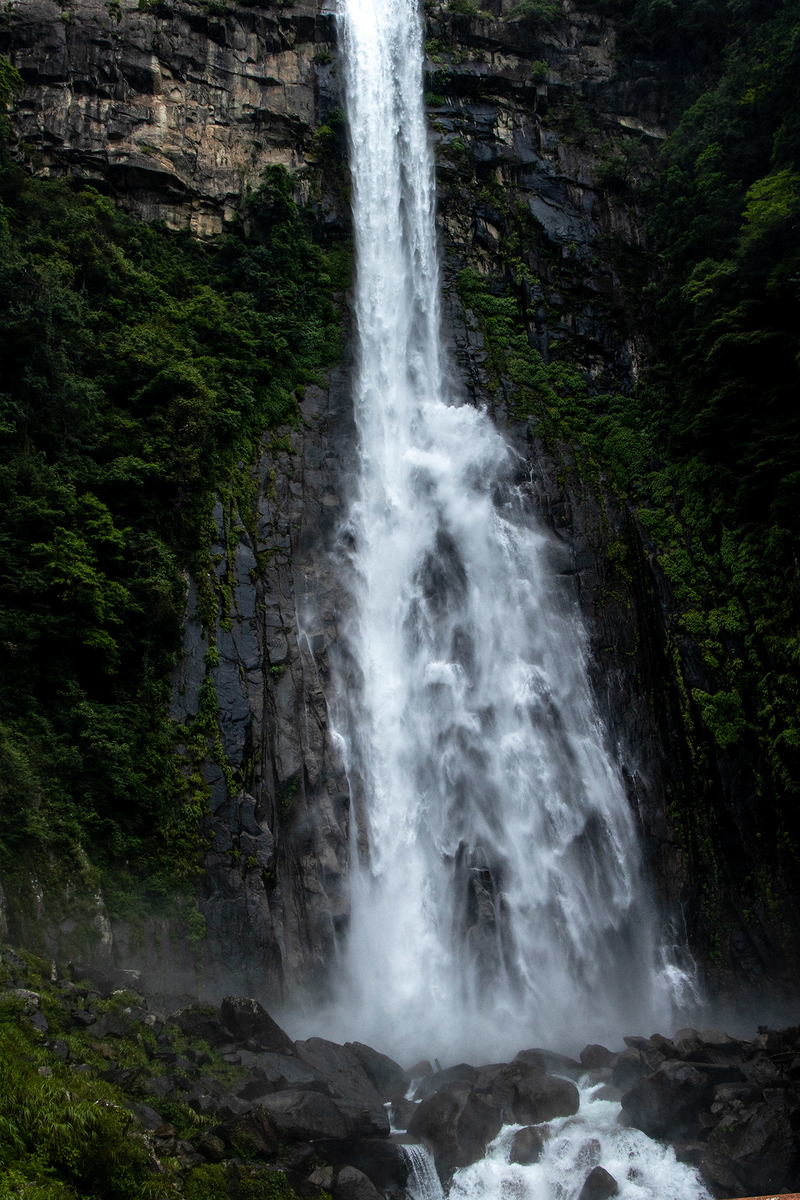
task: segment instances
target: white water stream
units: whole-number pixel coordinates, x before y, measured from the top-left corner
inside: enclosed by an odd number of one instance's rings
[[[433,162],[422,99],[422,29],[416,0],[343,0],[342,23],[357,259],[358,365],[354,385],[361,468],[343,545],[350,546],[356,617],[347,633],[352,670],[343,672],[332,713],[344,750],[353,796],[352,921],[339,968],[340,992],[326,1022],[330,1036],[358,1038],[408,1061],[420,1054],[487,1062],[534,1044],[574,1047],[575,1039],[619,1041],[622,1032],[668,1030],[682,975],[660,959],[652,906],[643,879],[635,824],[589,691],[584,631],[573,600],[554,573],[548,539],[513,482],[511,451],[486,414],[455,400],[442,350]]]

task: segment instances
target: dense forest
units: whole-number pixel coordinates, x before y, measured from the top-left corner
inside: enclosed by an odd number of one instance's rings
[[[112,917],[179,910],[192,926],[207,796],[201,764],[221,757],[215,698],[207,685],[193,725],[177,726],[168,715],[169,688],[179,655],[189,577],[196,579],[210,628],[229,580],[210,584],[211,507],[217,494],[233,494],[240,515],[254,509],[252,464],[271,431],[299,423],[298,396],[341,356],[341,295],[350,285],[350,249],[341,236],[322,235],[283,167],[271,167],[221,235],[205,242],[126,212],[92,185],[40,178],[20,161],[10,116],[21,81],[13,67],[0,59],[0,393],[0,870],[11,917],[37,911],[94,914],[99,890]],[[600,393],[572,362],[543,359],[524,332],[525,296],[515,266],[531,226],[523,221],[500,248],[512,285],[502,294],[469,268],[458,279],[460,299],[481,319],[489,362],[514,381],[518,418],[537,413],[546,436],[570,443],[590,469],[607,475],[630,504],[670,586],[675,607],[671,645],[692,744],[696,804],[672,813],[714,907],[719,833],[703,804],[713,742],[754,779],[748,828],[764,845],[749,891],[780,920],[790,911],[800,856],[800,565],[800,88],[800,3],[792,0],[595,0],[592,7],[617,24],[621,60],[659,62],[673,89],[672,127],[658,154],[646,162],[610,158],[605,182],[646,209],[655,268],[640,285],[651,345],[647,370],[630,395]],[[49,1078],[59,1065],[20,1018],[20,1003],[0,1011],[0,1192],[41,1200],[176,1194],[148,1176],[145,1154],[126,1137],[116,1085],[78,1075],[68,1106]],[[209,1200],[226,1195],[221,1167],[203,1167],[185,1196]],[[559,19],[553,5],[525,1],[508,19],[550,23]],[[342,159],[341,129],[326,127],[316,136]],[[273,1200],[288,1193],[274,1182],[239,1194]],[[696,653],[708,686],[693,684],[684,665]],[[192,1114],[177,1107],[166,1114],[187,1137]],[[33,982],[47,993],[46,964],[30,959]],[[468,0],[452,0],[453,13],[472,13]],[[58,1033],[58,1002],[47,1011]]]
[[[9,159],[6,123],[0,170],[0,352],[3,364],[0,564],[2,572],[0,723],[0,867],[7,888],[29,912],[38,880],[48,903],[91,896],[100,884],[114,913],[174,904],[179,893],[191,896],[199,861],[199,825],[205,793],[196,765],[217,752],[216,708],[210,695],[191,729],[176,727],[167,716],[171,673],[179,652],[188,572],[207,578],[211,506],[218,489],[235,493],[241,513],[252,509],[250,466],[267,428],[297,420],[297,391],[339,354],[339,320],[330,298],[349,257],[341,248],[326,258],[293,200],[287,172],[276,167],[246,202],[239,222],[213,245],[124,214],[95,190],[35,179]],[[2,80],[7,104],[18,80],[6,64]]]

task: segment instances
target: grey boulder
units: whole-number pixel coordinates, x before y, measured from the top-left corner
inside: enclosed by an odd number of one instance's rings
[[[231,1030],[237,1043],[247,1044],[249,1048],[275,1052],[292,1054],[294,1049],[292,1041],[255,999],[242,997],[226,997],[221,1004],[221,1016],[223,1024]]]
[[[619,1187],[615,1178],[601,1166],[595,1166],[588,1175],[581,1190],[578,1200],[608,1200],[619,1192]]]
[[[349,1137],[353,1131],[353,1123],[331,1098],[320,1093],[311,1091],[285,1090],[263,1098],[262,1104],[281,1138],[290,1141],[312,1141],[322,1139],[337,1139]]]
[[[384,1200],[383,1196],[368,1177],[360,1170],[352,1166],[345,1166],[336,1176],[333,1184],[332,1193],[334,1200]]]
[[[538,1162],[544,1148],[545,1136],[542,1130],[533,1126],[529,1126],[520,1130],[514,1135],[509,1156],[509,1161],[516,1164],[528,1165]]]
[[[466,1083],[455,1083],[448,1090],[437,1093],[419,1104],[409,1123],[408,1130],[409,1134],[422,1139],[431,1147],[439,1177],[445,1179],[457,1168],[469,1165],[484,1156],[487,1144],[498,1134],[503,1124],[500,1110],[489,1105]]]
[[[689,1140],[696,1129],[700,1111],[710,1107],[714,1097],[713,1083],[709,1077],[688,1063],[668,1060],[650,1075],[639,1080],[622,1096],[621,1105],[631,1124],[651,1137],[678,1140]]]

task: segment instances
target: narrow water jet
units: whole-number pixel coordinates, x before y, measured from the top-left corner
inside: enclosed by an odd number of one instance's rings
[[[654,905],[643,874],[636,826],[587,682],[587,642],[574,598],[556,577],[549,534],[540,526],[519,481],[521,464],[485,413],[461,402],[442,350],[433,157],[422,99],[422,24],[416,0],[343,0],[341,23],[349,127],[357,265],[355,304],[358,344],[354,399],[359,442],[359,471],[340,545],[354,601],[330,715],[344,749],[352,793],[352,916],[335,975],[336,998],[324,1018],[330,1036],[364,1040],[403,1059],[436,1052],[443,1058],[496,1058],[532,1044],[571,1046],[577,1040],[612,1040],[633,1029],[668,1028],[684,978],[660,953]]]

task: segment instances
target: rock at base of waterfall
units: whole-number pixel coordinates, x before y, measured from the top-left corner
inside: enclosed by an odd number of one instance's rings
[[[405,1072],[402,1067],[388,1056],[364,1044],[356,1042],[347,1042],[344,1047],[353,1054],[375,1089],[384,1101],[402,1090],[407,1081]]]
[[[622,1107],[632,1125],[652,1137],[676,1140],[690,1140],[697,1131],[699,1114],[713,1103],[714,1085],[709,1076],[687,1063],[676,1061],[667,1061],[651,1074],[637,1081],[621,1098]]]
[[[242,997],[226,997],[221,1004],[221,1016],[223,1024],[233,1031],[235,1040],[253,1049],[292,1054],[294,1050],[292,1041],[255,999]]]
[[[420,1138],[431,1146],[439,1178],[446,1179],[456,1168],[470,1165],[485,1155],[487,1144],[499,1133],[503,1123],[500,1111],[486,1103],[468,1084],[455,1083],[446,1091],[439,1092],[420,1103],[409,1124],[408,1133]]]
[[[544,1148],[546,1138],[543,1130],[532,1126],[528,1126],[520,1130],[514,1135],[509,1156],[509,1162],[522,1165],[530,1165],[538,1162]]]
[[[571,1116],[578,1112],[580,1099],[577,1087],[571,1081],[544,1075],[539,1075],[520,1080],[515,1089],[514,1097],[511,1107],[515,1123],[523,1124],[537,1124],[559,1117]]]
[[[295,1049],[299,1058],[325,1079],[338,1108],[349,1118],[352,1124],[352,1133],[364,1136],[389,1135],[389,1123],[382,1096],[376,1089],[352,1048],[320,1038],[312,1038],[295,1043]]]
[[[550,1072],[576,1080],[583,1074],[585,1069],[581,1063],[563,1054],[541,1048],[534,1048],[521,1051],[515,1056],[515,1062],[521,1062],[538,1068],[543,1072]]]
[[[357,1168],[350,1166],[346,1166],[340,1170],[336,1176],[333,1184],[332,1193],[334,1200],[384,1200],[382,1194],[365,1174]]]
[[[625,1092],[640,1079],[649,1073],[650,1069],[645,1053],[639,1048],[629,1047],[618,1056],[612,1070],[612,1082],[614,1086]]]
[[[403,1149],[403,1144],[412,1141],[404,1135],[402,1141],[398,1138],[353,1138],[342,1141],[330,1141],[315,1143],[315,1152],[319,1158],[337,1168],[352,1166],[360,1169],[383,1193],[397,1193],[405,1190],[411,1171],[410,1159]]]
[[[588,1044],[580,1053],[579,1057],[581,1065],[585,1070],[589,1070],[607,1067],[611,1068],[615,1065],[618,1055],[599,1044]]]
[[[289,1141],[311,1141],[319,1139],[337,1139],[349,1137],[353,1132],[353,1124],[331,1098],[317,1092],[288,1090],[279,1092],[264,1098],[263,1105],[282,1139]]]
[[[478,1069],[470,1064],[462,1063],[439,1071],[432,1071],[419,1081],[414,1096],[415,1101],[422,1101],[439,1092],[448,1089],[451,1085],[459,1083],[473,1084],[478,1076]]]
[[[581,1190],[578,1200],[606,1200],[618,1194],[619,1187],[615,1178],[601,1166],[595,1166],[588,1175]]]
[[[761,1195],[779,1191],[795,1182],[789,1175],[796,1163],[796,1146],[789,1108],[766,1104],[735,1113],[720,1122],[709,1137],[699,1166],[705,1178],[736,1195]]]

